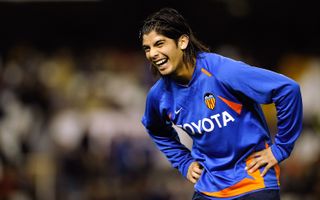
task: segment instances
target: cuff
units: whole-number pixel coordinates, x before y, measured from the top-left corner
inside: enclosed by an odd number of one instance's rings
[[[282,161],[288,157],[286,152],[281,146],[274,144],[270,147],[273,154],[276,159],[277,159],[278,163],[282,162]]]

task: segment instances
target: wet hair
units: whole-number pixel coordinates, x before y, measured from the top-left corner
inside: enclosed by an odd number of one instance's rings
[[[162,9],[152,14],[145,20],[141,29],[139,33],[139,39],[142,44],[143,35],[147,34],[153,31],[164,36],[174,40],[178,44],[179,38],[183,35],[189,36],[189,42],[187,47],[184,51],[183,60],[186,63],[190,63],[193,67],[195,63],[195,59],[199,52],[210,52],[209,48],[196,38],[191,28],[184,17],[176,10],[172,8],[162,8]],[[152,70],[156,70],[153,67]],[[155,73],[155,71],[152,72]]]

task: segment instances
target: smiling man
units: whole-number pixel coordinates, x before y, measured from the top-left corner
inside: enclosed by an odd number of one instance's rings
[[[140,33],[140,38],[146,57],[152,65],[152,69],[159,74],[160,78],[149,91],[146,102],[146,107],[142,122],[150,136],[157,146],[166,156],[174,168],[178,169],[190,182],[194,183],[195,192],[192,200],[229,199],[250,199],[273,200],[280,199],[279,188],[279,168],[278,163],[289,157],[302,128],[302,103],[299,85],[292,80],[280,74],[259,68],[209,52],[208,48],[195,38],[190,27],[185,20],[176,10],[169,8],[164,8],[148,17],[145,21]],[[278,121],[278,131],[273,144],[260,104],[268,104],[275,103]],[[177,132],[173,129],[173,124],[183,129],[193,140],[192,150],[187,149],[179,140]]]
[[[169,75],[175,78],[181,78],[187,75],[190,76],[192,73],[194,68],[191,66],[187,66],[191,63],[184,63],[182,57],[183,59],[183,50],[185,50],[188,44],[189,40],[188,35],[182,35],[177,42],[174,40],[161,35],[154,31],[151,32],[143,36],[143,48],[146,54],[147,59],[149,59],[156,68],[157,68],[161,75]],[[185,77],[186,79],[190,79],[190,77]]]

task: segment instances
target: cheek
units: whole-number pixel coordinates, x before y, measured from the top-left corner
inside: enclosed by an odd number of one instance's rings
[[[150,54],[149,53],[145,53],[145,56],[147,60],[148,60],[152,59],[150,58]]]
[[[179,62],[179,60],[181,60],[183,55],[184,54],[178,51],[172,51],[171,53],[171,57],[174,62]]]

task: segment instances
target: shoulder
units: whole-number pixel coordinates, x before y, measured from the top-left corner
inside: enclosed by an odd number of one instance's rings
[[[210,66],[217,68],[217,67],[226,66],[232,66],[246,64],[241,61],[230,58],[216,53],[213,53],[203,52],[198,54],[197,59],[198,60],[200,64],[210,64]]]
[[[248,66],[246,63],[215,53],[201,53],[197,56],[198,60],[197,64],[200,68],[204,68],[205,69],[214,75],[218,78],[222,78],[226,76],[230,76],[237,73],[237,71],[244,67]]]

